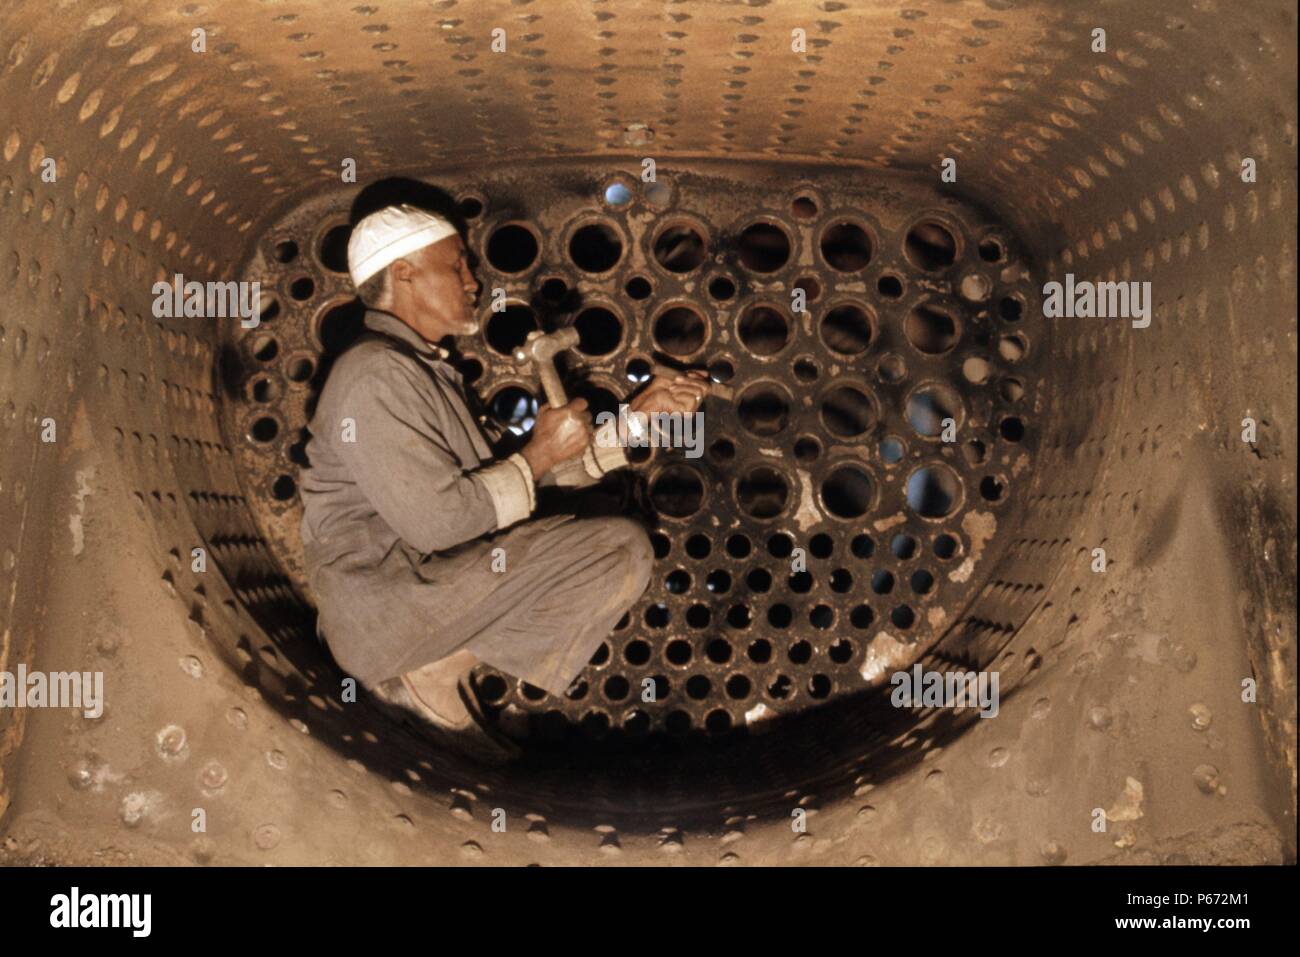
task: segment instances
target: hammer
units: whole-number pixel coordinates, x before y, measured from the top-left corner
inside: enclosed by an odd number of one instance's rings
[[[548,403],[553,409],[565,405],[569,401],[555,365],[555,356],[560,352],[577,346],[579,339],[578,330],[573,327],[566,327],[550,333],[544,333],[535,330],[529,333],[525,344],[516,349],[512,357],[521,365],[531,361],[535,364]]]

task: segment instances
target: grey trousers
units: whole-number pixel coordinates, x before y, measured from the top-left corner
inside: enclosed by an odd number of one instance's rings
[[[529,521],[488,539],[463,545],[457,564],[474,572],[466,576],[454,608],[448,608],[431,627],[430,639],[412,651],[400,668],[408,672],[458,650],[468,650],[485,663],[560,696],[583,669],[612,628],[645,590],[653,564],[653,551],[645,530],[634,521],[620,517],[582,518],[559,516]]]

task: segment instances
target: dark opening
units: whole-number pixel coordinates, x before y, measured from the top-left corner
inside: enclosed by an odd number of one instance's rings
[[[505,273],[520,273],[531,267],[538,257],[539,247],[537,239],[531,231],[522,225],[513,223],[506,223],[495,228],[489,236],[485,251],[488,262],[499,271]]]
[[[704,239],[694,227],[686,224],[672,224],[663,229],[656,238],[652,250],[655,260],[667,270],[677,273],[686,273],[696,268],[706,259],[706,248]]]
[[[830,267],[841,272],[853,272],[863,269],[871,260],[873,253],[873,244],[870,235],[860,226],[855,223],[846,221],[835,224],[826,229],[821,238],[821,249],[823,257]]]
[[[578,268],[590,273],[603,273],[613,268],[622,256],[623,244],[619,234],[613,227],[603,223],[591,223],[576,230],[569,243],[569,254],[571,259]]]
[[[772,224],[760,222],[752,224],[744,229],[739,238],[739,255],[741,263],[750,270],[761,273],[772,273],[783,267],[789,259],[791,251],[789,239],[783,230]]]
[[[945,226],[933,221],[927,221],[916,224],[908,233],[905,242],[905,255],[917,267],[927,271],[939,271],[953,264],[956,258],[957,250],[956,238]]]

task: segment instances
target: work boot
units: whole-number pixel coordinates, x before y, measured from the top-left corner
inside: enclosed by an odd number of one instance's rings
[[[437,681],[422,668],[383,682],[371,689],[372,694],[383,703],[394,717],[421,732],[444,742],[453,750],[484,763],[501,764],[519,757],[522,752],[515,744],[498,733],[483,711],[467,675],[451,682]]]

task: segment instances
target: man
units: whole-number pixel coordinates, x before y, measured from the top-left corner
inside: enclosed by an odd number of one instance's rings
[[[556,516],[531,521],[537,486],[587,473],[571,466],[584,457],[605,471],[628,464],[624,449],[592,432],[585,400],[539,410],[530,437],[517,453],[499,459],[470,410],[473,402],[438,341],[479,331],[474,309],[479,291],[458,230],[444,217],[406,205],[385,207],[356,223],[348,247],[349,274],[367,308],[364,336],[336,362],[316,406],[301,487],[305,509],[302,530],[309,581],[317,599],[320,629],[340,665],[380,698],[451,734],[456,747],[499,759],[509,746],[489,730],[466,678],[480,659],[556,695],[562,694],[647,584],[653,557],[645,530],[629,519]],[[656,378],[632,404],[633,412],[692,414],[705,396],[707,378],[691,375]]]

